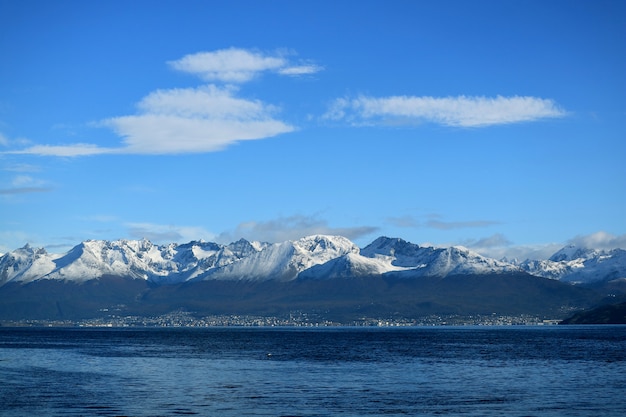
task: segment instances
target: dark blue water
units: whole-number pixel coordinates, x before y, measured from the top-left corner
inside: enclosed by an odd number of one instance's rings
[[[169,416],[191,415],[214,416],[439,416],[626,416],[626,326],[602,326],[578,327],[551,326],[547,327],[489,327],[382,329],[343,328],[317,330],[307,329],[259,329],[237,328],[185,329],[0,329],[0,416]]]

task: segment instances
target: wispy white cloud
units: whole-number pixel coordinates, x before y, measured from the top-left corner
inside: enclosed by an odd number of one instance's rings
[[[610,250],[618,248],[626,249],[626,234],[620,235],[615,235],[602,231],[593,234],[576,236],[564,242],[554,242],[518,245],[513,242],[501,234],[496,234],[486,237],[478,239],[468,239],[460,243],[461,244],[481,254],[498,259],[506,258],[510,260],[515,259],[522,261],[528,259],[547,259],[559,250],[568,245],[575,245],[582,248],[598,249],[603,250]]]
[[[220,87],[213,85],[207,85],[196,88],[158,90],[144,97],[137,106],[141,111],[157,115],[174,115],[189,118],[244,119],[256,119],[264,117],[272,107],[257,101],[243,99],[234,96],[238,89],[231,87]]]
[[[626,234],[620,235],[615,235],[602,231],[600,231],[595,233],[587,235],[580,235],[571,239],[566,243],[575,245],[582,248],[602,249],[606,250],[618,248],[626,249]]]
[[[278,73],[282,75],[295,76],[314,74],[323,70],[323,67],[313,64],[306,64],[302,65],[298,65],[289,67],[282,68],[278,70]]]
[[[440,230],[451,230],[469,228],[482,228],[498,224],[501,222],[490,220],[478,220],[456,221],[450,221],[442,220],[441,216],[437,214],[430,214],[422,217],[426,218],[424,219],[408,215],[397,217],[391,217],[387,219],[388,222],[398,227],[407,228],[430,228]]]
[[[180,59],[169,62],[170,66],[177,70],[197,75],[207,81],[217,81],[231,83],[242,83],[250,80],[256,75],[261,72],[269,70],[276,70],[288,64],[283,57],[270,56],[266,56],[260,53],[238,48],[225,49],[209,52],[201,52],[187,55]]]
[[[231,48],[217,51],[191,54],[169,63],[172,68],[199,76],[204,80],[223,84],[207,84],[195,88],[163,89],[157,90],[144,97],[137,105],[137,114],[114,117],[98,122],[97,126],[111,128],[123,141],[118,147],[104,147],[88,143],[53,145],[37,145],[18,150],[11,150],[4,153],[68,157],[108,154],[171,154],[212,152],[221,150],[232,144],[240,141],[264,139],[296,130],[294,126],[277,118],[278,107],[259,101],[238,96],[239,90],[232,83],[243,83],[266,71],[271,71],[282,75],[295,76],[310,74],[321,71],[323,67],[310,63],[292,63],[286,58],[286,54],[266,54],[244,49]],[[1,135],[0,144],[9,144],[8,139]]]
[[[19,164],[14,164],[2,167],[3,171],[18,172],[23,172],[21,173],[30,172],[38,172],[42,169],[41,168],[35,165],[21,163]]]
[[[476,240],[471,243],[471,246],[475,248],[492,248],[497,247],[508,246],[513,243],[501,233],[497,233],[490,236],[481,238]]]
[[[332,102],[324,118],[332,120],[344,120],[357,124],[381,124],[400,123],[413,124],[427,122],[455,127],[478,127],[532,121],[547,118],[564,117],[567,113],[552,100],[533,97],[524,97],[520,96],[506,97],[499,96],[491,98],[466,96],[448,97],[407,96],[375,97],[362,96],[355,98],[339,98]]]
[[[107,154],[173,154],[211,152],[221,150],[229,145],[240,141],[264,139],[295,130],[293,126],[274,118],[277,108],[257,100],[250,100],[234,96],[238,89],[211,85],[195,88],[158,90],[144,97],[138,104],[138,114],[111,118],[98,123],[102,126],[111,128],[123,139],[123,143],[117,147],[106,148],[91,144],[57,145],[38,145],[6,153],[48,156],[73,157]]]
[[[316,216],[293,215],[259,222],[255,221],[240,223],[234,230],[224,232],[216,237],[218,242],[227,243],[243,238],[253,241],[259,241],[275,243],[290,240],[295,240],[306,236],[318,234],[333,235],[340,235],[352,240],[357,239],[363,236],[376,232],[379,228],[369,226],[347,227],[331,227],[326,220],[320,219]]]
[[[49,187],[35,186],[23,186],[25,187],[4,188],[0,188],[0,195],[7,195],[26,194],[33,193],[48,192],[53,189]]]
[[[301,75],[310,74],[321,71],[323,67],[312,64],[293,64],[282,54],[266,54],[256,51],[237,48],[232,48],[208,52],[201,52],[187,55],[180,59],[169,62],[170,66],[177,70],[197,75],[206,81],[232,83],[243,83],[249,81],[259,74],[268,71],[272,71],[284,75]]]
[[[387,222],[397,227],[404,228],[416,228],[420,227],[421,223],[415,217],[408,215],[404,215],[406,216],[392,217],[387,218]]]
[[[48,156],[73,157],[106,154],[173,154],[211,152],[221,150],[229,145],[240,141],[264,139],[295,130],[293,126],[274,118],[277,108],[257,100],[250,100],[234,96],[237,90],[231,87],[221,87],[213,85],[205,85],[197,88],[158,90],[148,95],[138,103],[138,114],[112,118],[99,122],[101,126],[110,127],[124,140],[120,147],[105,148],[92,144],[56,145],[39,145],[6,153]]]
[[[180,243],[184,243],[195,240],[214,240],[214,234],[201,227],[193,226],[164,225],[149,223],[126,223],[130,237],[138,239],[145,238],[155,243],[163,244],[175,242]]]
[[[59,145],[37,145],[19,150],[7,151],[6,154],[20,154],[46,156],[71,157],[88,156],[93,155],[117,153],[120,152],[120,149],[112,148],[103,148],[93,144],[77,143],[79,144]]]
[[[479,238],[467,239],[458,243],[480,254],[497,259],[517,260],[522,261],[528,259],[547,259],[564,246],[564,244],[554,243],[528,244],[522,245],[516,244],[499,232],[490,236]]]
[[[0,253],[7,253],[14,250],[24,246],[26,244],[34,244],[38,242],[38,238],[30,234],[23,231],[17,230],[0,230]]]
[[[250,100],[236,97],[234,88],[209,85],[196,88],[159,90],[148,95],[138,105],[140,112],[136,115],[118,117],[105,120],[103,124],[112,128],[116,133],[124,138],[125,147],[119,151],[125,153],[152,154],[212,152],[223,149],[230,144],[240,141],[262,139],[293,131],[294,127],[273,117],[277,109],[258,100]]]
[[[424,223],[425,227],[441,230],[450,230],[468,228],[479,228],[491,226],[499,223],[499,222],[487,220],[458,221],[444,221],[432,219]]]
[[[469,239],[459,242],[461,245],[483,254],[487,252],[492,254],[497,253],[499,258],[504,257],[504,250],[510,250],[512,243],[506,236],[500,233],[497,233],[490,236],[479,238]]]
[[[86,221],[91,221],[101,223],[107,223],[114,222],[118,220],[118,217],[114,215],[104,214],[94,214],[96,215],[92,215],[81,217],[81,220]]]
[[[34,179],[34,178],[28,175],[18,175],[12,179],[12,185],[16,187],[33,186],[38,185],[42,185],[42,181]]]
[[[11,186],[7,188],[0,188],[0,195],[10,195],[34,193],[47,192],[53,190],[46,181],[40,180],[27,175],[19,175],[11,179],[9,185]]]
[[[19,146],[27,146],[31,144],[31,142],[29,139],[22,137],[14,138],[10,138],[1,132],[0,133],[0,146],[6,147]],[[7,152],[2,152],[5,153]]]

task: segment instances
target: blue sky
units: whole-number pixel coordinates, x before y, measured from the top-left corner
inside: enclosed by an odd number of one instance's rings
[[[269,1],[0,1],[0,253],[29,244],[60,253],[85,239],[147,238],[158,244],[201,239],[226,243],[242,238],[275,242],[317,233],[344,235],[363,247],[380,235],[400,237],[418,244],[463,245],[489,256],[544,255],[570,242],[606,248],[626,246],[626,3],[619,1]]]

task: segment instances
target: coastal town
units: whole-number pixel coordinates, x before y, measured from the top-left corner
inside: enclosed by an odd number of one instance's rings
[[[166,314],[152,317],[111,315],[112,316],[79,320],[38,320],[4,321],[0,325],[6,327],[89,327],[100,328],[150,327],[171,328],[244,327],[300,327],[309,328],[332,327],[400,327],[449,326],[502,326],[525,325],[558,325],[561,320],[527,315],[520,315],[516,316],[492,314],[463,316],[459,315],[432,315],[414,318],[380,318],[364,317],[354,320],[338,321],[326,319],[321,315],[297,311],[283,317],[248,315],[220,315],[197,317],[183,309]]]

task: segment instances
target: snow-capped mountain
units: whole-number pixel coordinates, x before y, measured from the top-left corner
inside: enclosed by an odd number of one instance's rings
[[[549,259],[549,261],[556,262],[569,261],[573,261],[579,259],[588,259],[598,255],[602,252],[594,249],[585,248],[581,248],[575,245],[569,245],[564,247],[552,255]]]
[[[28,282],[41,277],[53,270],[55,265],[53,261],[54,257],[48,254],[44,248],[33,248],[28,244],[23,247],[12,252],[7,253],[0,257],[0,285],[10,281],[15,281]]]
[[[570,245],[558,251],[547,260],[527,260],[518,264],[523,270],[533,275],[574,283],[587,283],[615,279],[626,279],[626,249],[615,249],[608,251],[577,247]]]
[[[520,272],[520,268],[512,264],[485,257],[462,247],[437,248],[431,247],[424,247],[396,238],[380,237],[362,250],[361,254],[370,258],[387,257],[392,258],[391,264],[396,267],[402,267],[412,271],[411,275],[444,277],[450,275],[483,274],[491,274],[515,272]]]
[[[325,263],[313,266],[299,274],[298,278],[303,279],[321,279],[350,278],[366,276],[380,275],[394,271],[402,271],[412,269],[393,265],[393,257],[378,256],[370,258],[361,255],[355,252],[352,252],[345,255],[332,259]]]
[[[266,280],[270,279],[282,281],[288,281],[294,279],[302,272],[316,265],[322,264],[338,257],[352,253],[358,253],[359,249],[356,245],[344,237],[315,235],[294,241],[288,241],[276,244],[267,244],[260,250],[246,257],[219,267],[209,269],[197,278],[204,280],[216,279],[243,280]]]
[[[10,282],[26,283],[42,279],[83,282],[107,276],[116,276],[149,281],[154,284],[172,284],[191,281],[232,280],[261,281],[269,280],[286,281],[297,279],[323,279],[383,275],[389,273],[404,277],[444,277],[454,275],[499,274],[527,272],[533,275],[570,282],[589,282],[626,277],[626,251],[622,249],[608,251],[571,247],[565,247],[547,260],[529,260],[519,263],[511,263],[488,258],[461,247],[438,248],[421,246],[396,238],[380,237],[361,250],[346,237],[315,235],[296,240],[272,244],[248,241],[243,239],[228,245],[199,241],[182,244],[156,245],[147,240],[87,241],[81,243],[65,254],[57,255],[27,245],[0,257],[0,285]]]
[[[43,249],[33,249],[29,245],[0,257],[0,284],[10,281],[27,282],[39,279],[47,279],[77,281],[86,281],[106,276],[120,276],[138,279],[149,280],[158,284],[179,282],[189,280],[211,268],[218,268],[246,257],[264,248],[263,244],[256,244],[245,241],[236,242],[226,246],[208,242],[192,242],[180,245],[173,244],[158,246],[147,240],[129,240],[107,241],[91,240],[80,243],[64,255],[50,255]]]
[[[343,256],[335,258],[324,264],[313,267],[300,274],[301,278],[341,278],[384,274],[390,272],[398,272],[409,277],[427,276],[434,277],[444,277],[450,275],[483,274],[493,274],[513,272],[520,272],[520,268],[510,264],[485,257],[461,247],[442,248],[424,247],[396,238],[380,237],[359,252],[353,252]]]
[[[82,242],[64,255],[50,255],[43,249],[33,249],[29,245],[0,257],[0,284],[10,281],[21,282],[43,279],[85,281],[106,276],[120,276],[148,280],[157,284],[175,283],[193,280],[225,279],[230,280],[259,280],[274,279],[284,281],[296,278],[299,273],[311,267],[349,253],[358,253],[359,248],[346,238],[319,235],[275,244],[249,242],[243,239],[228,245],[221,245],[209,242],[192,242],[180,245],[173,244],[158,246],[147,240],[90,241]]]

